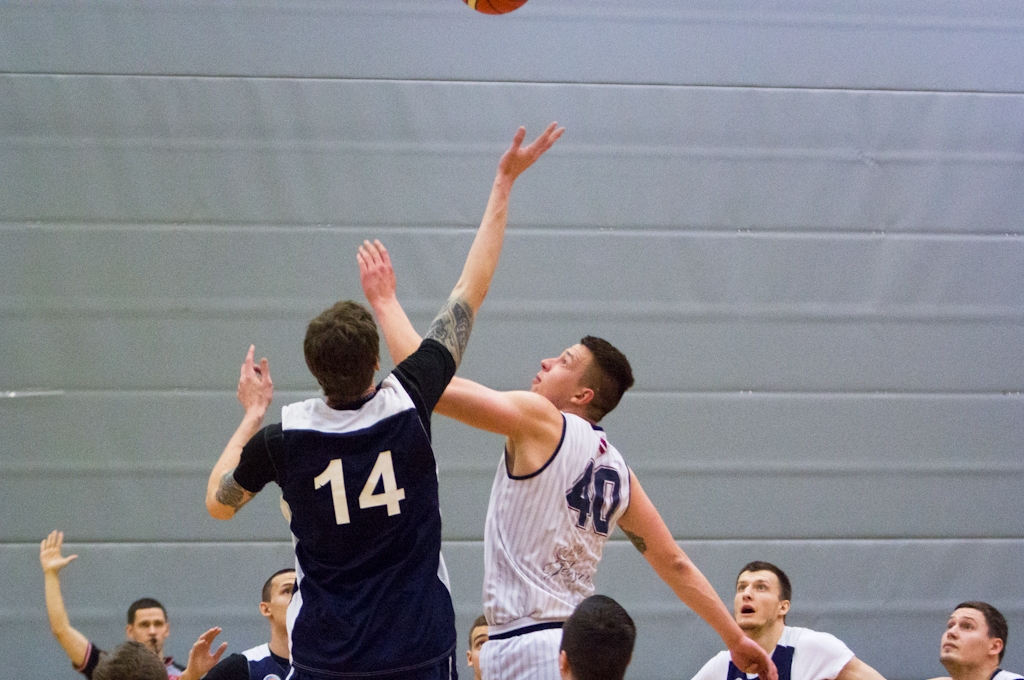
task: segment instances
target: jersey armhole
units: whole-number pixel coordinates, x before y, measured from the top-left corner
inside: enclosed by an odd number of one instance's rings
[[[506,473],[509,479],[519,481],[532,478],[542,473],[554,460],[560,451],[565,440],[567,425],[565,415],[561,414],[563,422],[562,433],[559,441],[552,454],[542,466],[534,472],[526,475],[517,476],[512,474],[508,467],[508,459],[507,446],[503,452],[503,459],[505,466]]]

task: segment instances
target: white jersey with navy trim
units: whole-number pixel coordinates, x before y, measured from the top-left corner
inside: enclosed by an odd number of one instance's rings
[[[288,675],[289,667],[283,666],[275,659],[270,650],[268,642],[258,646],[241,652],[248,662],[249,680],[283,680]]]
[[[841,641],[833,635],[804,628],[785,626],[772,657],[778,670],[780,680],[833,680],[854,656],[853,652]],[[732,666],[730,653],[726,650],[721,652],[706,663],[704,667],[694,676],[693,680],[726,680],[731,677],[756,678],[756,674],[745,674]]]
[[[593,578],[606,541],[629,502],[629,471],[620,453],[608,443],[604,430],[575,415],[564,414],[562,441],[546,464],[534,474],[516,478],[509,473],[503,456],[493,483],[485,526],[484,610],[492,637],[547,622],[563,621],[570,616],[579,602],[594,593]]]
[[[995,673],[990,680],[1024,680],[1024,679],[1021,675],[1000,669]]]

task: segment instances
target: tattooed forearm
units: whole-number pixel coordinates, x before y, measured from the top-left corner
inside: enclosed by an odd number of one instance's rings
[[[444,345],[451,353],[457,366],[461,363],[461,359],[469,338],[473,323],[473,312],[468,302],[461,298],[449,298],[445,306],[434,319],[426,336]]]
[[[640,536],[623,529],[623,531],[639,552],[642,554],[646,552],[647,546],[644,538]]]
[[[233,470],[224,473],[216,493],[216,500],[221,504],[231,507],[236,510],[240,509],[253,495],[241,487],[234,479],[233,474]]]

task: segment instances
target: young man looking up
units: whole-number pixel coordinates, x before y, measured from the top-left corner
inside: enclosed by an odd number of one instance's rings
[[[884,680],[878,672],[854,656],[845,644],[830,634],[786,625],[785,618],[790,608],[791,588],[789,578],[780,568],[767,562],[755,561],[744,566],[737,578],[734,602],[734,616],[742,631],[770,654],[781,676],[793,680]],[[749,676],[740,671],[729,659],[727,652],[722,652],[710,660],[695,676],[693,680],[744,680]]]
[[[593,580],[605,541],[618,524],[659,575],[683,601],[717,631],[742,669],[758,672],[764,680],[775,680],[775,670],[767,654],[743,634],[706,578],[679,547],[633,473],[597,423],[617,405],[624,392],[633,384],[632,370],[626,357],[606,340],[588,336],[556,357],[543,360],[529,391],[498,392],[466,379],[453,379],[437,406],[438,412],[478,428],[506,436],[505,449],[494,480],[485,525],[484,609],[491,636],[479,655],[484,679],[559,680],[560,628],[579,603],[594,592]],[[394,361],[398,362],[415,350],[421,340],[397,300],[395,276],[386,250],[378,243],[364,242],[358,257],[364,293],[376,313]]]
[[[208,481],[206,506],[213,518],[229,519],[271,480],[279,485],[290,511],[299,585],[289,609],[292,680],[314,677],[400,677],[404,680],[435,680],[454,677],[456,636],[453,606],[440,556],[441,540],[437,468],[430,441],[430,415],[460,362],[476,313],[487,292],[500,255],[506,225],[509,197],[514,181],[563,134],[553,123],[528,147],[521,147],[526,129],[520,128],[500,161],[485,213],[451,297],[434,320],[426,338],[376,387],[372,381],[378,364],[378,333],[370,313],[352,301],[340,302],[309,323],[304,344],[305,361],[326,395],[282,408],[282,423],[260,429],[273,392],[267,359],[255,365],[251,346],[239,379],[238,397],[245,410],[244,418],[214,467]]]
[[[1007,623],[1001,612],[987,602],[969,601],[958,605],[950,616],[940,642],[940,661],[950,676],[941,680],[1020,680],[1023,676],[1000,669],[1000,665],[1004,656],[1008,631]]]

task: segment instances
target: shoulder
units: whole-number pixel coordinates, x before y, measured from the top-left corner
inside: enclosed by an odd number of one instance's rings
[[[693,680],[726,680],[728,673],[728,669],[731,658],[728,651],[721,651],[709,660],[698,672],[693,678]]]
[[[799,627],[786,626],[780,639],[779,644],[791,646],[800,651],[804,650],[824,653],[839,654],[852,653],[844,643],[832,634]]]
[[[991,680],[1020,680],[1024,676],[1004,670],[1000,669],[993,677]]]

